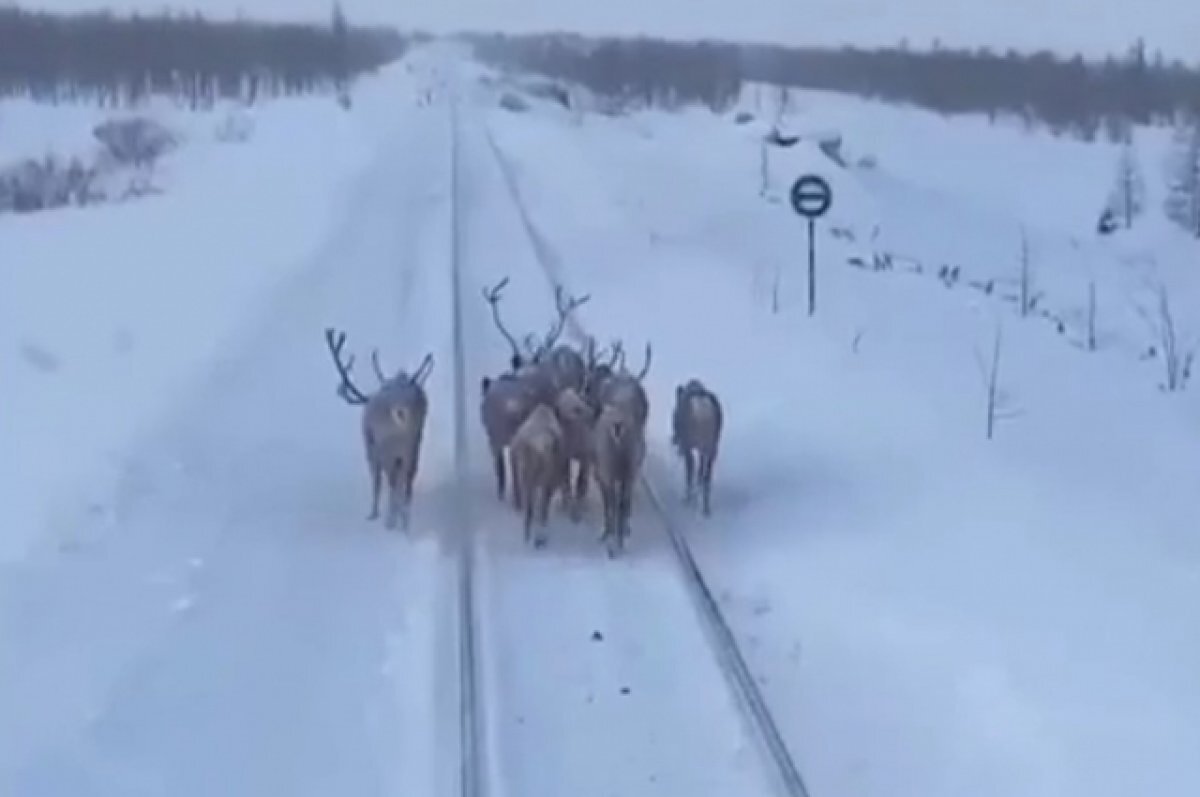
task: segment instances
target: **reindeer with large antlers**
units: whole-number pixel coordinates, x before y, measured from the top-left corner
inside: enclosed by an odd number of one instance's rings
[[[362,407],[361,427],[372,486],[372,502],[368,520],[378,520],[382,481],[386,477],[388,488],[388,510],[384,521],[386,528],[394,529],[399,518],[408,529],[414,479],[418,472],[420,452],[428,405],[424,384],[433,368],[433,353],[427,354],[412,375],[403,369],[388,378],[380,365],[377,351],[372,351],[372,362],[379,386],[374,393],[365,393],[354,384],[351,375],[354,363],[353,355],[343,361],[342,353],[346,339],[346,334],[330,328],[325,331],[326,341],[340,378],[337,394],[349,404]]]
[[[535,384],[539,369],[532,366],[527,356],[504,324],[499,309],[500,296],[510,280],[506,277],[493,287],[483,289],[483,297],[490,307],[494,324],[508,343],[511,351],[508,371],[494,378],[485,376],[481,381],[481,419],[492,455],[498,496],[502,500],[506,497],[506,453],[517,430],[538,404],[544,391],[540,384]],[[516,509],[520,510],[522,496],[517,482],[518,474],[513,472],[512,498]]]
[[[499,307],[503,291],[510,279],[506,277],[492,287],[483,289],[483,298],[489,304],[494,324],[508,344],[511,351],[509,371],[495,378],[484,377],[481,382],[481,418],[492,454],[497,486],[498,497],[503,500],[506,492],[506,452],[511,453],[511,441],[519,428],[539,404],[554,407],[560,391],[558,387],[560,376],[556,375],[555,363],[560,361],[553,356],[547,357],[563,330],[570,312],[587,301],[588,297],[566,299],[560,290],[557,295],[558,318],[548,334],[540,340],[531,335],[526,337],[524,352],[502,320]],[[524,492],[520,487],[520,474],[511,466],[512,476],[512,499],[516,508],[521,510]]]

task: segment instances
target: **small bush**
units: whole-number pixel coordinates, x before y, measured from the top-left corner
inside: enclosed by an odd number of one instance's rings
[[[179,145],[178,138],[164,126],[150,119],[136,117],[132,118],[110,120],[94,127],[93,134],[105,147],[107,152],[117,165],[139,167],[152,164]]]

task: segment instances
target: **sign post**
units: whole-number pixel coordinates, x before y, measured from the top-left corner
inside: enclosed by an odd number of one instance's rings
[[[808,315],[813,316],[816,308],[816,285],[815,226],[816,220],[827,213],[832,203],[832,191],[828,182],[819,175],[810,174],[799,177],[791,188],[790,195],[791,204],[794,211],[807,220],[808,236]]]

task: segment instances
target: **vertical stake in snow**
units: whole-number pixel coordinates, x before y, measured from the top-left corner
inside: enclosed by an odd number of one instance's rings
[[[827,213],[832,203],[832,192],[829,183],[819,175],[807,174],[797,179],[790,192],[791,205],[794,211],[807,220],[808,238],[808,315],[814,315],[816,307],[816,257],[815,252],[816,220]]]

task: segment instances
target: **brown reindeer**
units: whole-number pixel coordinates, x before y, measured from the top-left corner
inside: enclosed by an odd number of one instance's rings
[[[694,505],[698,486],[701,495],[703,515],[711,515],[710,500],[713,470],[718,453],[723,421],[723,411],[719,398],[698,379],[693,379],[677,386],[672,421],[672,442],[685,463],[685,504]]]
[[[519,491],[524,509],[524,539],[539,548],[545,545],[550,506],[555,492],[566,487],[568,462],[566,441],[563,429],[554,410],[546,404],[539,404],[529,415],[513,436],[510,446],[510,455],[514,481],[514,491]],[[533,531],[535,516],[541,530],[535,535]]]
[[[351,379],[354,358],[342,359],[346,335],[328,328],[325,333],[326,341],[340,378],[338,393],[348,404],[363,407],[361,427],[372,486],[372,501],[368,521],[379,518],[381,483],[386,476],[389,496],[385,527],[391,529],[395,528],[398,517],[408,529],[414,479],[417,475],[424,427],[428,411],[428,400],[423,384],[433,369],[433,355],[428,353],[412,376],[402,369],[391,377],[385,377],[376,352],[372,352],[372,361],[379,386],[374,393],[368,394],[359,389]]]
[[[610,404],[603,407],[592,431],[592,458],[595,478],[599,487],[604,509],[604,516],[602,541],[607,541],[609,557],[614,557],[621,551],[630,532],[630,519],[632,511],[632,497],[645,455],[644,427],[627,407],[619,404]]]
[[[506,483],[505,455],[516,432],[540,403],[537,392],[529,383],[520,377],[510,374],[504,374],[496,378],[484,377],[481,381],[481,418],[492,457],[499,499],[505,499]],[[512,497],[515,509],[521,510],[521,492],[518,485],[518,475],[513,472]]]

